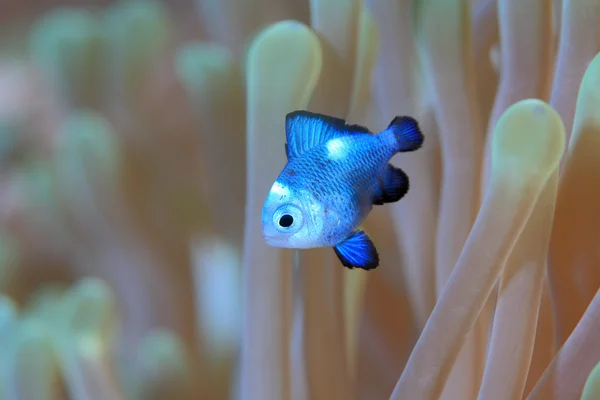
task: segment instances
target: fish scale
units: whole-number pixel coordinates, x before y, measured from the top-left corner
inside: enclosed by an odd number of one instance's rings
[[[378,176],[381,170],[393,152],[388,148],[381,146],[381,140],[373,135],[362,134],[363,137],[352,140],[349,145],[358,149],[343,160],[328,160],[324,144],[319,146],[315,151],[289,162],[282,172],[279,180],[293,186],[308,188],[316,193],[329,194],[340,191],[340,188],[333,185],[332,178],[342,175],[346,177],[347,187],[355,187],[357,191],[368,191],[373,184],[373,180]],[[320,164],[315,160],[322,160]]]

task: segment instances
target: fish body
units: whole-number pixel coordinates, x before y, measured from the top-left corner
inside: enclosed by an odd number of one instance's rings
[[[265,201],[262,216],[263,236],[267,244],[278,247],[307,249],[321,247],[333,247],[342,264],[349,268],[373,269],[379,265],[379,257],[375,246],[363,230],[358,228],[368,215],[374,206],[397,201],[405,195],[409,186],[408,178],[402,170],[389,164],[390,157],[399,152],[415,150],[422,146],[423,138],[417,122],[410,117],[396,117],[385,131],[375,134],[360,125],[347,125],[343,119],[305,111],[296,111],[286,115],[286,151],[288,162],[274,183]]]

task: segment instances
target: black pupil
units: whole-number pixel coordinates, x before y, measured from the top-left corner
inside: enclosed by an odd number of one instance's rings
[[[280,218],[279,223],[280,226],[285,228],[290,227],[293,223],[294,220],[292,216],[288,214],[285,214]]]

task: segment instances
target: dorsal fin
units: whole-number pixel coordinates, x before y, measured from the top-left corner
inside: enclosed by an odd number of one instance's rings
[[[304,153],[321,144],[333,138],[349,134],[358,133],[371,133],[368,129],[359,125],[346,125],[345,120],[339,118],[311,112],[299,110],[290,113],[286,115],[286,152],[288,159],[290,159]]]

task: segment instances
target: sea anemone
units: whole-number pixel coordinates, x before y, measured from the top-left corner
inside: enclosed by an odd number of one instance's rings
[[[600,397],[600,272],[598,265],[600,161],[600,53],[600,2],[588,0],[404,0],[396,1],[268,0],[91,1],[75,6],[59,1],[19,3],[19,7],[0,5],[0,237],[0,392],[1,399],[215,399],[274,400],[297,399],[471,399],[592,400]],[[261,235],[261,208],[269,188],[285,164],[285,114],[300,108],[327,114],[380,131],[398,114],[417,118],[426,138],[423,149],[391,160],[410,176],[410,191],[400,202],[376,208],[364,223],[379,248],[381,265],[372,272],[344,269],[330,249],[294,251],[266,246]]]

